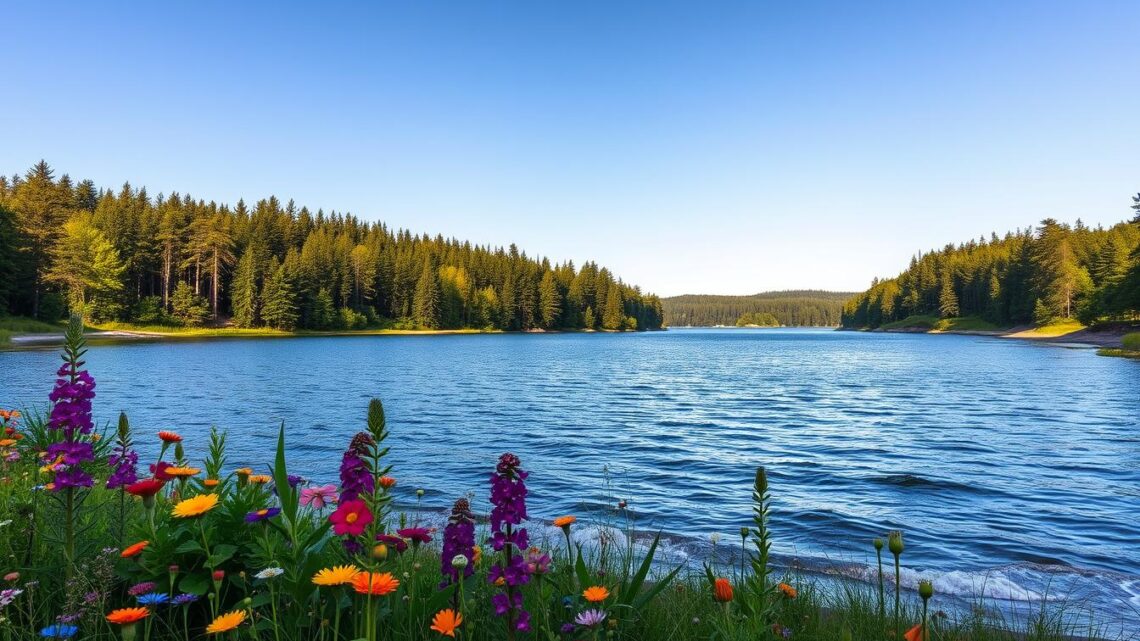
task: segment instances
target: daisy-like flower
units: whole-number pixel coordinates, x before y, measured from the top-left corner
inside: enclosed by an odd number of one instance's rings
[[[396,530],[399,536],[412,542],[415,547],[422,543],[430,543],[431,539],[431,532],[428,528],[415,527],[411,528],[407,528]]]
[[[169,601],[169,597],[167,594],[158,592],[151,592],[137,597],[137,600],[140,605],[151,606],[156,606],[167,603]]]
[[[220,615],[209,624],[206,629],[206,634],[218,634],[234,630],[246,620],[247,614],[245,610],[235,610],[228,613]]]
[[[166,430],[158,431],[157,435],[163,442],[169,444],[178,443],[183,440],[181,436],[175,432]]]
[[[272,480],[272,476],[261,474],[254,475],[250,475],[248,478],[248,482],[255,484],[264,484],[268,483]]]
[[[9,589],[0,590],[0,608],[3,608],[11,604],[17,597],[23,593],[22,589],[7,588]]]
[[[195,602],[199,599],[198,595],[187,593],[180,593],[173,598],[171,604],[177,606],[187,605]]]
[[[202,481],[204,487],[208,488],[212,488],[217,487],[220,483],[218,479],[213,478],[209,478]]]
[[[579,613],[575,618],[575,623],[581,626],[588,627],[595,627],[599,625],[605,620],[607,616],[605,612],[597,609],[590,609]]]
[[[192,467],[170,467],[165,470],[167,475],[176,478],[187,478],[201,473],[201,469]]]
[[[394,547],[399,554],[406,551],[408,547],[407,540],[402,537],[388,534],[381,533],[376,535],[376,540],[381,543]]]
[[[338,506],[337,510],[332,513],[329,518],[332,523],[335,534],[340,535],[358,536],[364,532],[366,526],[373,520],[373,516],[364,501],[357,499],[346,501]]]
[[[797,590],[792,586],[786,583],[780,582],[777,587],[787,598],[792,599],[796,598],[797,594]]]
[[[255,574],[255,578],[268,580],[266,579],[274,578],[283,574],[284,570],[279,567],[270,567],[262,570]]]
[[[153,478],[141,480],[126,486],[127,493],[137,496],[144,497],[152,497],[160,491],[164,485],[164,481]]]
[[[134,624],[150,615],[149,609],[145,607],[134,607],[130,608],[123,608],[115,610],[105,616],[106,620],[110,623],[120,625],[129,625]]]
[[[603,601],[610,596],[609,590],[603,586],[592,586],[583,591],[582,595],[588,602],[597,603]]]
[[[572,524],[576,522],[576,517],[572,515],[568,515],[554,519],[553,524],[555,526],[564,529],[568,529]]]
[[[344,565],[322,569],[315,574],[312,579],[313,583],[319,586],[332,586],[343,585],[352,583],[353,579],[361,572],[358,568],[352,565]]]
[[[252,523],[265,521],[272,518],[280,513],[280,508],[273,507],[271,508],[265,508],[248,513],[245,517],[246,522]]]
[[[322,509],[328,505],[335,505],[338,499],[336,486],[331,484],[322,486],[303,488],[300,492],[300,504],[318,510]]]
[[[430,629],[446,636],[454,638],[456,629],[463,623],[463,616],[451,609],[446,609],[437,613],[433,618]]]
[[[390,489],[396,486],[397,481],[394,477],[386,476],[382,476],[379,482],[380,486],[384,489]]]
[[[373,596],[384,596],[394,591],[398,588],[400,581],[394,578],[392,574],[387,572],[379,573],[360,572],[353,578],[352,583],[354,589],[357,593],[366,594]]]
[[[52,639],[68,639],[74,637],[78,631],[78,627],[74,625],[58,623],[42,628],[39,633],[41,637]]]
[[[175,505],[172,511],[172,515],[177,518],[191,518],[200,516],[213,509],[218,505],[218,496],[214,494],[202,494],[181,501]]]
[[[131,558],[139,555],[149,544],[149,540],[143,540],[129,546],[120,553],[121,558]]]

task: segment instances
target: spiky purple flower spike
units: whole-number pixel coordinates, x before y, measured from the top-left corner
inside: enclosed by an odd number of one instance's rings
[[[501,560],[489,572],[488,581],[496,585],[501,579],[504,591],[491,597],[496,616],[506,616],[508,639],[513,639],[515,631],[529,631],[529,614],[523,607],[523,594],[516,588],[528,582],[530,578],[522,552],[527,548],[529,541],[526,528],[517,528],[527,517],[525,480],[529,474],[522,470],[520,458],[510,453],[505,453],[500,457],[495,473],[491,478],[491,502],[494,506],[490,515],[491,528],[494,533],[491,539],[493,548],[502,553]]]
[[[440,587],[445,587],[454,582],[458,581],[460,569],[453,562],[456,556],[463,556],[467,559],[467,563],[462,570],[464,578],[469,577],[474,573],[474,548],[475,544],[474,525],[474,516],[471,512],[468,500],[461,498],[456,501],[444,531],[441,558],[441,568],[444,575],[444,580]]]

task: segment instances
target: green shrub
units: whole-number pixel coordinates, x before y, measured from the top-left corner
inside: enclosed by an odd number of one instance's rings
[[[1127,334],[1123,337],[1122,341],[1124,349],[1135,351],[1140,351],[1140,332],[1134,332]]]

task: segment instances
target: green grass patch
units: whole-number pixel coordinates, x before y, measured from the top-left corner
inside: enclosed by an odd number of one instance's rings
[[[969,316],[965,317],[960,317],[940,319],[935,323],[934,329],[938,331],[952,332],[957,331],[996,331],[1003,329],[977,316]]]
[[[932,315],[913,315],[901,320],[881,325],[879,329],[887,330],[906,329],[922,329],[927,330],[934,329],[936,325],[941,319]]]
[[[1140,332],[1133,332],[1123,336],[1122,341],[1124,351],[1125,350],[1140,352]]]
[[[0,318],[0,330],[5,330],[13,334],[36,333],[62,333],[65,327],[62,323],[52,323],[26,317],[18,316],[4,316]]]
[[[1085,329],[1085,326],[1076,320],[1068,319],[1070,320],[1063,320],[1036,327],[1032,330],[1028,330],[1025,334],[1030,336],[1047,337],[1059,337]]]

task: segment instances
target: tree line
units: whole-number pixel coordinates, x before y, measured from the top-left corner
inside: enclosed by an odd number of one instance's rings
[[[1135,219],[1107,228],[1089,228],[1078,220],[1073,226],[1046,218],[1038,226],[955,245],[912,257],[909,267],[895,278],[874,281],[868,290],[853,297],[843,306],[843,327],[875,327],[915,315],[933,315],[943,317],[975,316],[1000,326],[1030,323],[1045,324],[1064,319],[1076,319],[1085,324],[1110,321],[1128,321],[1140,318],[1140,195],[1132,198]]]
[[[683,295],[662,299],[666,325],[674,326],[726,326],[754,324],[764,326],[838,326],[842,311],[843,303],[853,295],[848,292],[833,292],[814,290],[796,290],[790,291],[767,292],[743,296],[707,295]]]
[[[365,222],[350,214],[309,210],[270,196],[249,206],[241,199],[233,207],[176,193],[154,197],[126,183],[118,191],[98,188],[90,179],[75,183],[66,174],[58,178],[43,160],[22,175],[0,176],[0,312],[52,320],[77,312],[92,320],[181,325],[224,324],[282,329],[348,329],[375,326],[436,329],[441,328],[649,330],[663,327],[661,299],[625,282],[592,261],[580,266],[529,257],[515,246],[495,248],[388,228],[380,222]]]

